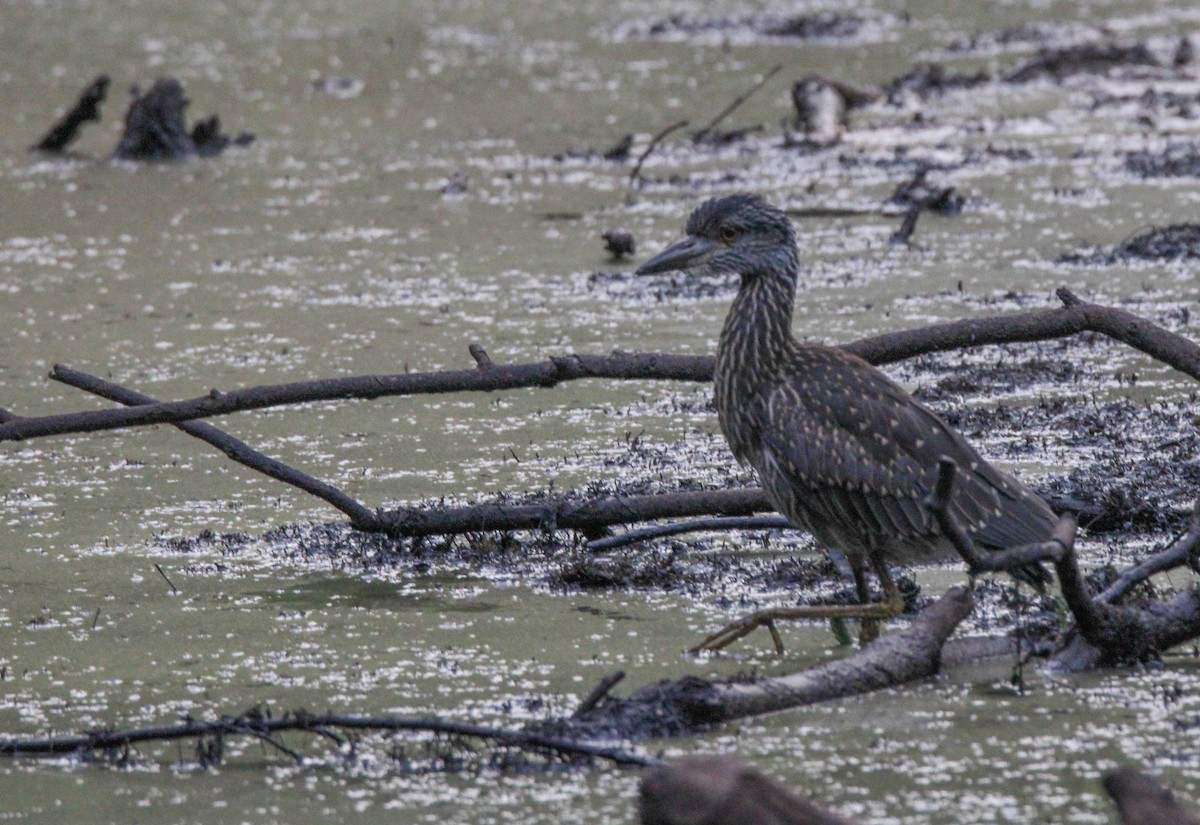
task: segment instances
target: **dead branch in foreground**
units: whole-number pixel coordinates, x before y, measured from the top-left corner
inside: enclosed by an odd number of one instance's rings
[[[622,765],[645,766],[657,764],[658,760],[612,747],[547,735],[534,731],[505,729],[428,717],[381,716],[371,717],[336,714],[312,714],[299,710],[274,719],[258,708],[237,716],[223,716],[216,720],[205,722],[188,717],[180,724],[124,730],[97,730],[74,736],[58,736],[41,739],[0,739],[0,756],[20,757],[66,755],[121,751],[139,743],[188,739],[202,740],[240,735],[260,739],[301,764],[303,757],[277,740],[278,734],[291,731],[312,733],[342,744],[344,740],[334,732],[352,730],[425,732],[490,740],[505,746],[553,752],[562,756],[605,759]]]
[[[749,822],[764,825],[854,825],[851,821],[838,816],[749,765],[727,755],[701,755],[685,757],[653,768],[643,778],[639,793],[639,812],[643,825],[744,825]],[[1200,825],[1200,818],[1182,805],[1170,791],[1153,778],[1125,765],[1103,776],[1102,785],[1117,807],[1123,825]]]
[[[553,356],[542,362],[500,365],[488,361],[470,370],[349,377],[262,386],[227,392],[213,390],[206,396],[123,409],[90,411],[26,418],[6,411],[0,413],[0,442],[192,420],[276,406],[335,400],[370,399],[386,396],[551,387],[566,381],[593,378],[632,380],[681,380],[705,382],[712,380],[713,357],[615,352],[607,356],[581,355]],[[1091,330],[1123,342],[1200,381],[1200,345],[1126,310],[1084,302],[1064,287],[1058,290],[1062,308],[952,322],[871,337],[847,344],[843,348],[875,364],[892,363],[922,354],[985,345],[1056,339]],[[57,365],[49,376],[57,380]]]
[[[1130,767],[1126,766],[1114,770],[1105,775],[1102,781],[1103,786],[1117,807],[1123,825],[1200,825],[1200,817],[1183,806],[1170,791],[1153,778]]]
[[[723,755],[697,755],[656,766],[645,775],[639,788],[639,813],[643,825],[799,825],[853,825],[850,821],[834,815],[810,800],[800,796],[779,782],[735,758]]]
[[[1200,573],[1200,502],[1196,503],[1190,519],[1188,531],[1172,545],[1123,572],[1111,586],[1097,596],[1092,596],[1079,569],[1073,543],[1055,566],[1063,596],[1076,620],[1075,627],[1046,663],[1047,670],[1053,672],[1077,672],[1103,666],[1151,659],[1170,648],[1200,636],[1200,587],[1191,587],[1164,600],[1156,599],[1134,606],[1113,604],[1119,597],[1157,573],[1185,566]]]

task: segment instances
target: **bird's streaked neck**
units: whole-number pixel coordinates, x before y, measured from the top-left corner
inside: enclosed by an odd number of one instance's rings
[[[769,256],[760,270],[741,273],[742,279],[722,332],[718,355],[724,350],[742,362],[741,370],[769,369],[774,362],[785,355],[793,339],[791,331],[795,298],[797,262],[793,246],[791,250],[781,249]]]
[[[721,427],[735,456],[742,462],[752,462],[758,448],[753,402],[763,386],[778,377],[781,364],[795,345],[791,332],[796,283],[797,262],[793,246],[791,252],[781,249],[776,259],[767,258],[768,264],[763,271],[742,272],[742,282],[723,327],[716,354],[714,399]]]

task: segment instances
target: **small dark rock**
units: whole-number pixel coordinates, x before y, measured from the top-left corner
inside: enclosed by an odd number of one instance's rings
[[[610,148],[602,153],[602,157],[606,160],[613,161],[623,161],[629,158],[634,139],[633,134],[626,134]]]
[[[447,181],[440,190],[442,195],[447,196],[456,196],[461,195],[467,192],[469,187],[469,174],[464,170],[455,170],[448,176]]]
[[[601,238],[605,241],[605,248],[610,254],[613,261],[619,261],[627,255],[635,254],[636,248],[634,236],[630,232],[620,229],[610,229],[601,234]]]

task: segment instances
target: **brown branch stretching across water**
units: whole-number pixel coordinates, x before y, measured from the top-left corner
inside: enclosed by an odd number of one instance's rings
[[[504,365],[494,364],[468,370],[353,377],[261,386],[224,393],[214,390],[207,396],[124,409],[81,412],[30,418],[17,416],[0,424],[0,442],[184,421],[282,405],[388,396],[471,391],[491,391],[529,387],[551,387],[565,381],[587,378],[711,381],[714,361],[712,357],[616,352],[609,355],[559,355],[540,362]],[[875,364],[891,363],[927,353],[984,345],[1055,339],[1086,331],[1100,332],[1121,341],[1200,381],[1200,345],[1127,311],[1084,302],[1064,287],[1058,293],[1064,308],[959,321],[871,337],[844,345],[845,349]],[[56,366],[49,376],[55,380],[61,367]]]
[[[757,92],[782,69],[782,64],[776,64],[760,79],[749,89],[740,94],[708,123],[693,135],[693,142],[701,143],[710,137],[718,125],[727,117],[739,108]]]
[[[370,399],[381,397],[471,391],[486,392],[518,388],[551,387],[563,381],[591,378],[708,381],[712,375],[711,357],[619,352],[607,356],[585,355],[556,356],[540,362],[480,367],[467,370],[349,377],[260,386],[225,393],[214,390],[207,395],[185,400],[113,410],[90,411],[32,418],[17,417],[0,425],[0,442],[71,433],[79,433],[184,421],[277,406],[335,400]],[[57,381],[60,370],[68,369],[57,364],[48,376]]]
[[[138,743],[234,735],[248,735],[278,745],[271,737],[281,732],[300,731],[328,736],[331,730],[417,731],[487,739],[506,746],[547,750],[566,755],[605,759],[622,765],[645,766],[657,764],[658,760],[611,747],[530,731],[505,729],[428,717],[410,717],[394,716],[370,717],[333,714],[312,714],[302,711],[289,713],[280,718],[269,718],[257,709],[236,717],[226,716],[205,723],[189,717],[179,724],[124,730],[97,730],[74,736],[58,736],[42,739],[0,739],[0,757],[47,756],[122,749]],[[300,760],[296,752],[284,749],[288,753]]]

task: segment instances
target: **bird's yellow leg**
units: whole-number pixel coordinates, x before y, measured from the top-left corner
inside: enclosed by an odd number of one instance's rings
[[[887,601],[860,605],[819,605],[765,609],[748,615],[714,632],[688,651],[694,653],[704,650],[718,650],[747,635],[758,627],[765,627],[774,631],[774,622],[782,620],[815,619],[828,619],[832,618],[885,620],[893,617],[903,610],[903,603],[901,599],[899,611]],[[777,652],[783,653],[782,643],[774,632]]]
[[[855,618],[862,620],[861,643],[865,644],[877,637],[879,622],[900,615],[904,609],[904,600],[885,562],[879,554],[871,553],[871,562],[883,591],[883,601],[853,605],[820,605],[774,608],[757,611],[729,624],[708,636],[688,651],[695,654],[703,650],[720,650],[760,627],[766,627],[771,633],[778,654],[783,654],[783,644],[774,623],[781,620]],[[860,578],[861,568],[855,570],[856,587]],[[868,627],[874,629],[874,635],[867,637]],[[858,589],[861,595],[866,584],[863,577],[863,587]]]

